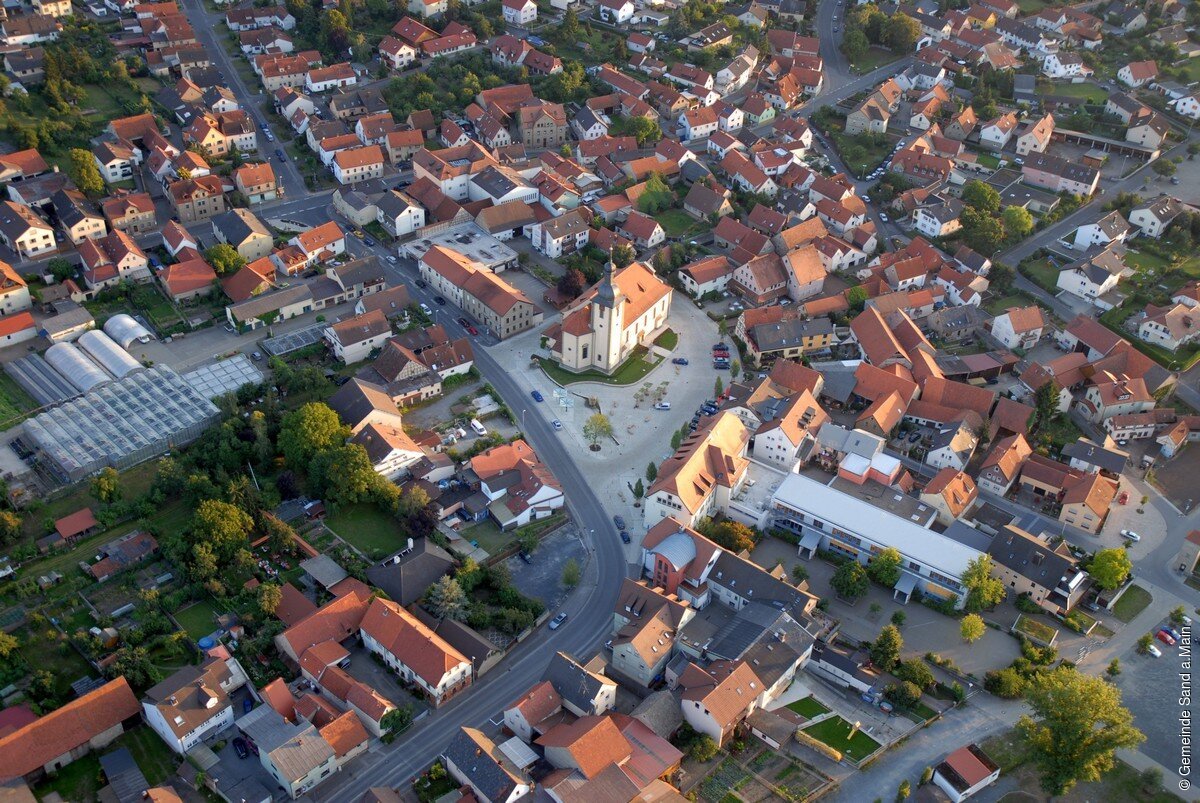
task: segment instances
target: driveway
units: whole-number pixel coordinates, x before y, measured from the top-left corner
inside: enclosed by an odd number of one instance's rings
[[[351,659],[345,671],[352,677],[370,686],[399,707],[410,705],[415,717],[429,710],[430,706],[421,698],[411,693],[402,686],[396,676],[387,668],[376,661],[365,647],[357,643],[349,648]]]

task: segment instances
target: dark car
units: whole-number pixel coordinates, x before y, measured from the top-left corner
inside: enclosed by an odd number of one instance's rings
[[[714,361],[713,364],[714,369],[721,370],[729,370],[731,367],[728,361]]]
[[[519,553],[519,558],[527,564],[532,564],[532,558],[530,554],[526,551],[522,550]]]
[[[444,297],[439,295],[434,298],[435,302],[440,305],[444,305],[448,302]]]
[[[470,326],[469,321],[465,317],[461,317],[456,320],[462,327],[466,328]]]
[[[672,361],[673,364],[683,366],[687,366],[689,363],[688,359],[684,358],[674,358]]]
[[[236,753],[240,759],[246,759],[249,755],[249,750],[246,741],[241,737],[235,737],[232,743]]]
[[[627,544],[631,543],[631,538],[628,532],[623,529],[620,533],[620,537],[623,543]]]
[[[544,396],[537,390],[533,390],[531,393],[532,398],[539,403],[544,401]]]
[[[722,342],[718,342],[711,347],[714,349],[729,349],[728,344]]]
[[[625,521],[622,516],[618,515],[613,515],[613,521],[618,530],[623,530],[627,527]]]
[[[910,435],[908,439],[910,443],[915,443],[920,440],[921,436],[921,432],[915,432]]]
[[[372,247],[376,246],[376,242],[370,237],[365,237],[363,241],[368,247]]]
[[[428,284],[422,279],[419,278],[415,280],[416,285],[421,288],[425,288]]]
[[[286,161],[286,155],[282,149],[276,149],[275,153],[277,160],[281,162]]]
[[[243,702],[243,713],[249,713],[253,708],[254,704],[254,700],[250,697],[246,697]]]

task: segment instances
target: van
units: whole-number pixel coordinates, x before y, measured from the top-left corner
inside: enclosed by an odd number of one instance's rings
[[[487,429],[476,419],[472,419],[469,423],[472,430],[479,436],[485,436],[487,433]]]

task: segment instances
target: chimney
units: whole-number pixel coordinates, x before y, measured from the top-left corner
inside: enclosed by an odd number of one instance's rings
[[[414,540],[411,536],[407,540],[407,546],[408,550],[412,550],[414,547]]]

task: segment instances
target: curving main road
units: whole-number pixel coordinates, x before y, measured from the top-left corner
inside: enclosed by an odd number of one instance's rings
[[[568,613],[568,621],[554,632],[544,626],[470,688],[412,728],[408,734],[352,762],[346,770],[318,787],[310,796],[319,801],[355,800],[373,786],[404,787],[437,757],[461,726],[480,727],[540,679],[554,652],[561,651],[577,656],[586,656],[599,647],[609,630],[619,588],[629,569],[621,545],[605,510],[552,428],[530,396],[531,388],[523,387],[486,349],[475,347],[475,364],[510,410],[526,410],[522,425],[527,439],[561,484],[568,508],[590,551],[580,587],[559,609]],[[454,318],[458,309],[434,304],[434,293],[414,285],[415,267],[406,262],[404,267],[387,265],[389,285],[405,284],[415,302],[424,302],[438,313],[439,321],[453,338],[468,336]],[[381,247],[367,250],[384,257],[387,252]]]

